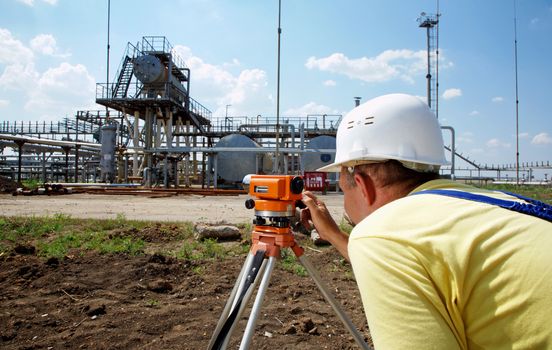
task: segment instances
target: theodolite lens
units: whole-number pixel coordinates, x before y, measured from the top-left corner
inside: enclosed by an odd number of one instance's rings
[[[297,176],[292,179],[290,183],[290,189],[292,193],[297,194],[301,194],[303,190],[304,186],[304,183],[302,178]]]

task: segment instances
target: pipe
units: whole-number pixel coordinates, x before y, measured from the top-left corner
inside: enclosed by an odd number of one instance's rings
[[[456,153],[455,148],[455,131],[453,127],[449,126],[441,126],[441,130],[442,129],[450,130],[451,134],[451,179],[455,181],[455,157]]]

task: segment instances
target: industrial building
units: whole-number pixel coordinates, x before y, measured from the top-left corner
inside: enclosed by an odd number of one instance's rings
[[[0,122],[0,175],[9,177],[15,180],[34,179],[44,182],[133,183],[151,187],[171,188],[197,186],[204,188],[236,188],[246,174],[306,174],[334,161],[335,135],[342,115],[310,115],[303,117],[270,118],[262,116],[214,117],[209,109],[190,95],[193,73],[176,53],[166,37],[146,36],[135,44],[128,42],[113,81],[96,85],[96,102],[106,109],[78,112],[71,118],[65,118],[58,122]],[[463,171],[464,177],[475,179],[503,179],[505,174],[517,170],[514,165],[481,165],[457,152],[454,145],[454,128],[442,127],[450,131],[452,138],[447,150],[453,163],[441,171],[445,175],[459,179],[458,171]],[[439,87],[430,73],[434,58],[428,55],[428,104],[438,113],[435,90]],[[550,169],[550,163],[520,164],[523,177],[530,180],[533,169]],[[428,42],[435,36],[429,32],[434,27],[425,25],[427,18],[419,26],[428,30]],[[335,183],[335,175],[331,174],[328,183]],[[458,166],[456,159],[464,161],[464,168]],[[428,44],[428,54],[436,49]],[[357,96],[353,101],[357,106],[361,99]]]

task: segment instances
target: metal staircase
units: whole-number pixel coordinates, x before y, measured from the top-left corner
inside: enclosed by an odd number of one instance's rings
[[[126,98],[132,77],[133,77],[133,69],[132,58],[127,55],[125,55],[121,64],[121,65],[116,83],[113,89],[112,98]]]

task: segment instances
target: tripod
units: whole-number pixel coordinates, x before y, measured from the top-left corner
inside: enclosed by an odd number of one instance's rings
[[[322,281],[319,273],[304,254],[304,249],[296,243],[290,228],[289,217],[276,216],[268,218],[271,223],[267,223],[265,217],[257,216],[252,234],[252,246],[223,311],[208,347],[209,350],[217,349],[226,349],[232,333],[244,309],[254,290],[258,280],[258,275],[262,276],[258,291],[243,336],[240,349],[248,349],[253,335],[256,322],[259,315],[263,299],[266,293],[276,261],[280,256],[282,248],[290,248],[308,272],[327,301],[353,337],[361,349],[371,349],[365,342],[363,337],[354,326]],[[273,215],[277,213],[273,212],[269,213]]]

